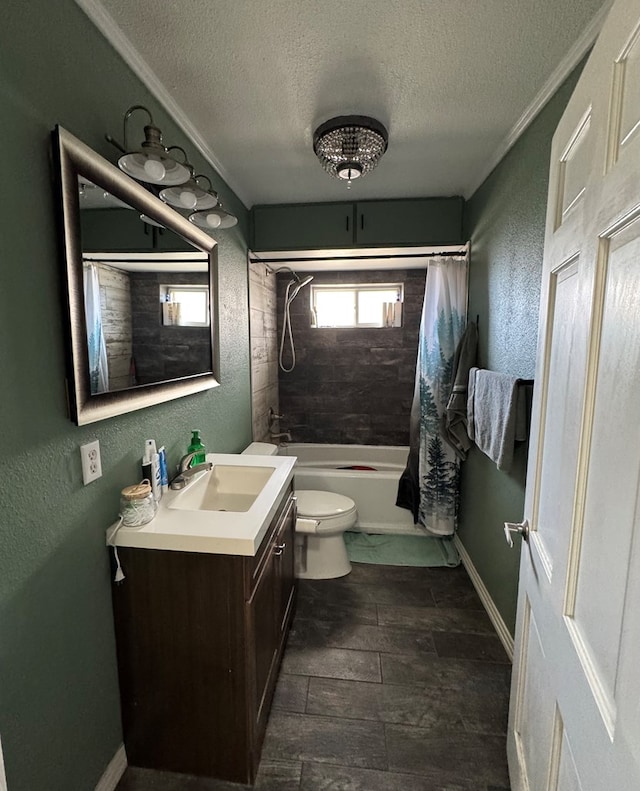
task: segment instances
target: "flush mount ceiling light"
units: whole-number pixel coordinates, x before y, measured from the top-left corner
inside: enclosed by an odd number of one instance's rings
[[[124,117],[124,154],[119,158],[118,163],[119,168],[132,177],[143,182],[165,186],[173,186],[183,184],[189,180],[191,174],[185,165],[176,161],[170,154],[162,142],[162,135],[160,129],[154,125],[152,115],[146,107],[136,104],[128,109]],[[144,128],[145,138],[138,150],[130,150],[128,143],[127,129],[130,117],[137,109],[146,112],[149,118],[149,122]]]
[[[388,133],[385,127],[375,119],[366,116],[352,115],[333,118],[320,125],[314,133],[313,142],[314,151],[324,169],[331,175],[348,183],[367,174],[375,168],[387,148],[388,142]]]
[[[223,209],[220,201],[217,206],[210,210],[196,211],[189,216],[189,220],[197,226],[206,231],[221,229],[227,229],[236,225],[238,221],[237,217]]]

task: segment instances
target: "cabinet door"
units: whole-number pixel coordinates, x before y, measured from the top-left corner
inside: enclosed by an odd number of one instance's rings
[[[365,246],[392,245],[462,244],[462,198],[454,197],[362,202],[356,203],[356,244]]]
[[[181,236],[173,231],[166,228],[154,228],[154,249],[165,251],[186,251],[193,252],[195,248]]]
[[[259,724],[264,715],[265,721],[268,708],[271,677],[275,670],[279,642],[274,615],[277,598],[277,580],[275,572],[275,556],[272,556],[264,567],[251,599],[247,604],[248,612],[248,649],[253,665],[253,700],[254,722]],[[259,726],[256,731],[261,732]]]
[[[139,213],[126,209],[94,209],[80,212],[82,242],[83,250],[104,252],[111,251],[121,251],[125,252],[140,251],[151,251],[153,244],[153,235],[151,227],[140,219]]]
[[[354,240],[353,218],[354,204],[345,202],[343,203],[307,204],[280,206],[259,206],[253,208],[253,247],[255,251],[265,250],[274,251],[294,249],[318,249],[351,246]]]
[[[295,598],[294,547],[294,543],[296,512],[296,499],[292,497],[283,515],[282,522],[276,538],[274,553],[276,561],[277,585],[276,593],[278,597],[276,611],[278,619],[277,628],[278,640],[281,644],[286,637],[286,633],[291,620]]]

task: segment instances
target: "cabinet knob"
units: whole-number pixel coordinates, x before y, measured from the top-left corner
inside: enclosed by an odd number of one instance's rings
[[[274,548],[274,554],[277,556],[281,556],[283,553],[286,547],[286,543],[281,543],[283,544],[275,545]]]

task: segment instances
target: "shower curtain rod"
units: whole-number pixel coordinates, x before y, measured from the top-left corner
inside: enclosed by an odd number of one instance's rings
[[[274,264],[293,263],[313,263],[317,261],[340,261],[349,262],[356,261],[398,259],[417,259],[435,257],[455,257],[462,258],[466,255],[465,251],[453,252],[449,251],[444,252],[393,254],[350,256],[331,255],[325,256],[321,259],[316,259],[307,257],[267,258],[256,257],[252,255],[249,256],[250,263]]]

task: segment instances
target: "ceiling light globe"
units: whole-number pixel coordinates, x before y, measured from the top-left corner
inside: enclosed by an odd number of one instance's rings
[[[146,174],[151,178],[158,182],[159,182],[166,176],[166,170],[163,164],[159,159],[147,158],[143,166]]]
[[[186,209],[194,209],[197,203],[197,197],[192,191],[188,190],[182,190],[179,195],[179,201],[181,205]]]
[[[216,228],[220,226],[222,221],[221,217],[217,214],[212,212],[206,215],[206,221],[209,227]]]
[[[362,167],[356,163],[348,162],[338,166],[336,170],[336,174],[341,180],[351,181],[363,176]]]

